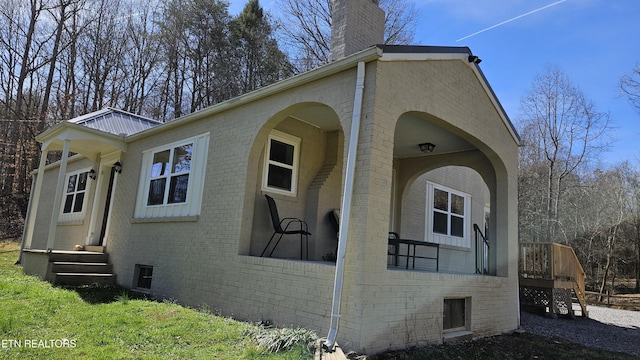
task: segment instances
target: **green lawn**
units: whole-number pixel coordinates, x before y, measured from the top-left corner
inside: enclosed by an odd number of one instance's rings
[[[74,359],[78,358],[97,359],[313,359],[313,354],[307,349],[306,344],[314,334],[298,329],[291,329],[277,333],[272,330],[266,330],[256,325],[244,323],[213,315],[210,311],[189,309],[170,302],[161,302],[139,299],[119,288],[95,288],[63,289],[22,273],[21,267],[13,265],[19,253],[15,244],[0,243],[0,359]],[[276,353],[268,352],[268,346],[277,347],[292,339],[305,339],[297,345]],[[258,339],[269,339],[262,346],[258,345]]]

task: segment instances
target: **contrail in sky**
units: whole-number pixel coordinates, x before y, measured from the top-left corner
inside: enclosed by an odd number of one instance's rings
[[[554,6],[564,2],[568,0],[562,0],[555,2],[546,6],[536,9],[526,13],[507,20],[479,31],[461,38],[455,41],[458,42],[467,39],[471,37],[492,29],[508,23],[521,18],[532,14],[540,11]]]

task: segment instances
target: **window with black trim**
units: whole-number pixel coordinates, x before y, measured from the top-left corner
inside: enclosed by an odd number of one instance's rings
[[[296,137],[274,130],[269,136],[265,156],[265,164],[263,172],[263,190],[275,192],[290,195],[295,195],[297,182],[298,170],[298,162],[300,139]]]
[[[71,173],[66,176],[65,198],[62,209],[62,214],[75,214],[83,212],[84,209],[85,197],[88,186],[87,187],[88,179],[88,171],[81,171],[79,172]]]
[[[150,289],[152,280],[153,272],[153,266],[144,265],[136,264],[135,272],[136,274],[136,283],[134,287],[142,289]]]

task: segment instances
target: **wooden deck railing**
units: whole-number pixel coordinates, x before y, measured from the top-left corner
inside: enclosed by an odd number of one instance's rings
[[[570,281],[574,283],[574,290],[585,312],[586,308],[585,282],[586,274],[577,257],[574,251],[571,247],[555,243],[519,243],[519,278]]]

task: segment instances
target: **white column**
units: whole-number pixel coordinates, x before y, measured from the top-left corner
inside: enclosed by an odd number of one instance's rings
[[[70,144],[70,140],[64,140],[64,144],[63,148],[62,157],[60,164],[55,195],[48,235],[47,246],[47,250],[53,249],[58,220],[64,191],[66,187],[64,183],[65,181],[66,171],[68,160]]]
[[[30,249],[32,242],[35,223],[36,216],[39,205],[40,196],[44,177],[46,162],[48,152],[43,144],[42,151],[34,188],[30,196],[28,213],[24,231],[23,248]]]

